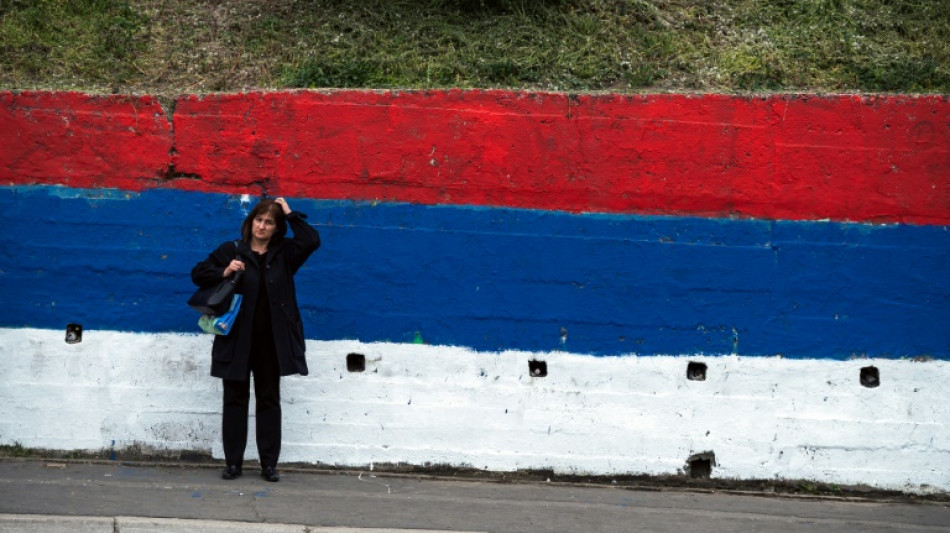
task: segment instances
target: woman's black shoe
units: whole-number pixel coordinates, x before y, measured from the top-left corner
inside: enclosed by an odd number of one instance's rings
[[[240,466],[228,465],[222,474],[222,478],[226,480],[232,480],[242,475],[242,470]]]
[[[263,467],[261,475],[263,479],[269,482],[278,482],[280,478],[278,473],[275,467]]]

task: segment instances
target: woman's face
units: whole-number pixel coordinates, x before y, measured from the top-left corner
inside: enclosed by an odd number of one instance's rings
[[[252,236],[254,240],[262,242],[269,242],[275,233],[276,231],[276,221],[272,214],[265,212],[256,216],[252,222]]]

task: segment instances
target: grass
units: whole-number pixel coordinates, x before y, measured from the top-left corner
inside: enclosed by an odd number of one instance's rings
[[[11,445],[0,445],[0,457],[15,457],[19,458],[26,457],[31,457],[34,453],[32,449],[23,447],[19,442],[16,442]]]
[[[298,88],[507,88],[537,90],[643,92],[666,91],[731,92],[785,91],[950,93],[950,2],[881,0],[283,0],[236,1],[179,0],[0,0],[0,89],[75,89],[93,92],[144,92],[156,94]]]

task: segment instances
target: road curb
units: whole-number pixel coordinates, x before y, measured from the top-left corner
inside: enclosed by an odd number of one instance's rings
[[[423,533],[450,533],[446,531],[403,529],[372,529],[328,527],[317,527],[295,524],[282,524],[210,520],[118,516],[114,517],[68,516],[24,514],[0,514],[0,533],[34,533],[40,531],[44,533],[237,533]]]

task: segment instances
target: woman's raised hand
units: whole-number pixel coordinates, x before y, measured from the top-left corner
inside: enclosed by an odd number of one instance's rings
[[[274,198],[274,202],[281,206],[285,215],[290,214],[291,210],[286,200],[282,197]]]

